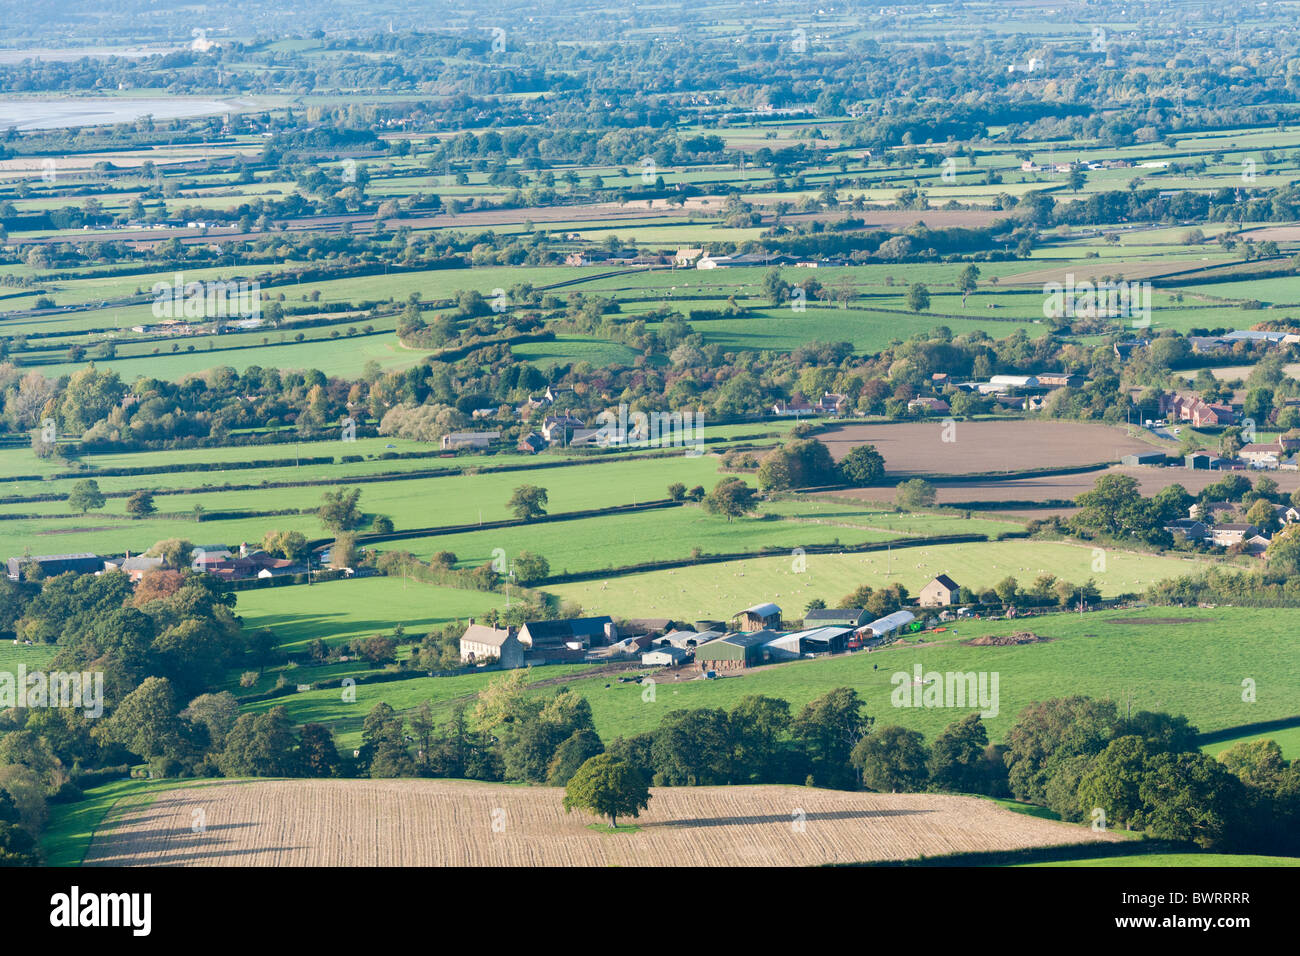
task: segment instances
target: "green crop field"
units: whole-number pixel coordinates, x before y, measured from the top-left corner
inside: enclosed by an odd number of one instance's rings
[[[802,571],[797,571],[792,556],[755,558],[665,571],[647,572],[554,586],[549,590],[593,613],[618,613],[634,617],[672,617],[688,620],[724,619],[753,604],[774,600],[790,618],[798,617],[810,601],[818,597],[832,606],[863,583],[877,588],[900,582],[913,595],[937,573],[946,573],[964,587],[990,588],[1007,576],[1015,576],[1023,588],[1044,572],[1079,584],[1091,577],[1104,596],[1142,591],[1156,580],[1186,574],[1205,564],[1200,561],[1042,541],[1008,541],[1000,542],[900,547],[891,553],[805,556]]]

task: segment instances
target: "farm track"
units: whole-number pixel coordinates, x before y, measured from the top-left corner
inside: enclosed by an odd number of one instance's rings
[[[963,852],[1011,850],[1120,839],[1114,835],[1013,813],[983,799],[947,795],[858,793],[783,786],[657,788],[641,817],[636,832],[602,833],[589,829],[590,815],[563,812],[561,790],[454,781],[394,780],[285,780],[237,784],[226,782],[159,793],[147,807],[123,807],[93,838],[84,865],[217,866],[797,866],[913,858]]]

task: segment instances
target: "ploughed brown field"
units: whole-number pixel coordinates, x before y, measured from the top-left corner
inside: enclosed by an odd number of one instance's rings
[[[1098,477],[1108,474],[1130,475],[1138,480],[1140,493],[1148,497],[1173,484],[1180,484],[1194,496],[1229,473],[1225,471],[1192,470],[1181,467],[1116,466],[1106,469],[1067,475],[947,482],[935,485],[938,506],[958,506],[981,502],[1043,502],[1074,499],[1080,494],[1092,490]],[[850,497],[873,502],[894,502],[896,495],[896,484],[817,493],[813,496]],[[1300,473],[1285,471],[1243,471],[1237,472],[1253,482],[1260,476],[1266,476],[1277,482],[1280,490],[1288,494],[1300,488]],[[1030,518],[1042,518],[1073,513],[1077,509],[1071,506],[1046,506],[1006,510],[998,509],[997,514]]]
[[[1080,466],[1118,461],[1124,454],[1157,452],[1162,447],[1128,435],[1126,428],[1092,423],[1029,420],[954,422],[950,429],[951,441],[945,441],[945,426],[942,418],[896,424],[841,425],[818,436],[838,461],[855,445],[873,444],[884,458],[889,477],[923,474],[979,474]]]
[[[978,798],[940,795],[855,793],[782,786],[663,788],[653,790],[649,808],[635,822],[639,831],[608,833],[590,829],[593,818],[585,812],[564,813],[563,790],[454,781],[406,780],[297,780],[217,783],[159,793],[151,804],[117,808],[92,840],[85,865],[294,866],[607,866],[689,866],[804,865],[913,858],[968,851],[995,851],[1119,839],[1114,835],[1015,813]]]

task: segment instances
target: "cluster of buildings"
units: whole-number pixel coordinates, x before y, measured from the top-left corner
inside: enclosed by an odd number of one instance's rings
[[[817,402],[810,402],[801,396],[797,396],[791,401],[778,401],[771,407],[772,414],[781,417],[798,417],[819,416],[842,417],[852,412],[852,403],[848,397],[842,394],[826,392]]]
[[[910,412],[926,415],[945,415],[951,412],[951,405],[943,396],[945,389],[958,390],[993,398],[1006,407],[1035,411],[1041,408],[1048,394],[1060,388],[1080,388],[1087,382],[1086,378],[1079,374],[1064,372],[1048,372],[1020,375],[1001,374],[992,376],[986,381],[957,381],[948,373],[938,372],[931,376],[930,385],[935,391],[935,395],[921,395],[910,400],[907,407]]]
[[[306,563],[275,557],[262,550],[241,544],[237,552],[233,552],[224,545],[201,546],[194,548],[191,554],[191,570],[212,574],[226,581],[269,578],[306,573]],[[131,555],[129,551],[122,557],[103,557],[91,552],[68,554],[10,557],[7,563],[7,575],[10,580],[20,580],[29,565],[39,567],[43,579],[65,573],[94,574],[117,571],[128,574],[133,582],[138,582],[147,571],[164,568],[163,556]]]
[[[466,663],[498,662],[504,668],[517,668],[536,664],[582,662],[593,647],[609,646],[618,641],[618,629],[609,616],[587,618],[528,622],[518,629],[512,626],[500,628],[477,623],[471,618],[460,640],[461,659]]]
[[[1279,346],[1300,343],[1300,334],[1292,332],[1257,330],[1236,330],[1217,336],[1187,336],[1187,343],[1194,353],[1209,354],[1220,353],[1231,350],[1242,342],[1250,345]]]
[[[1197,395],[1185,396],[1174,393],[1162,393],[1160,399],[1160,414],[1165,418],[1190,423],[1194,428],[1228,426],[1235,424],[1237,415],[1229,405],[1207,403]]]
[[[1251,523],[1238,519],[1238,507],[1229,502],[1210,502],[1203,505],[1195,504],[1190,507],[1188,518],[1175,520],[1164,527],[1171,534],[1181,535],[1190,542],[1212,545],[1225,548],[1239,547],[1243,553],[1257,557],[1263,556],[1272,538],[1268,532]],[[1274,505],[1275,519],[1284,526],[1300,520],[1300,509],[1287,505]]]
[[[306,563],[284,558],[278,558],[258,548],[251,548],[246,544],[241,544],[235,553],[222,545],[197,546],[192,553],[191,569],[195,571],[212,574],[223,580],[232,581],[258,578],[262,579],[306,573],[308,568]]]
[[[904,609],[878,618],[863,608],[808,610],[798,630],[784,630],[781,607],[765,602],[740,611],[728,621],[697,621],[690,625],[668,619],[626,621],[627,635],[622,635],[610,616],[524,623],[521,627],[494,627],[470,621],[460,641],[461,660],[467,664],[498,663],[506,669],[538,664],[580,662],[598,654],[638,655],[643,666],[679,666],[694,663],[704,674],[875,647],[902,634],[920,630],[926,625],[913,611]],[[931,581],[919,594],[919,608],[939,608],[960,601],[960,588],[951,578],[942,574]]]

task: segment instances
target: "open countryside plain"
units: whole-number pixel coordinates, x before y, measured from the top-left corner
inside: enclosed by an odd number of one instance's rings
[[[172,0],[49,0],[0,19],[0,270],[0,616],[0,864],[241,868],[244,879],[193,899],[235,901],[233,928],[266,924],[271,945],[310,946],[312,932],[391,934],[410,922],[410,887],[306,868],[915,864],[1280,865],[1300,852],[1300,134],[1300,0],[1229,9],[1192,0],[986,1],[845,8],[781,0],[675,5],[399,0],[368,6],[223,0],[222,13]],[[1026,893],[983,879],[946,891],[889,880],[887,920],[865,921],[843,893],[786,905],[797,927],[815,906],[921,939],[938,912],[949,935],[1012,913],[1012,937],[1037,913],[1055,917],[1049,944],[1110,906],[1051,886],[1047,873]],[[101,713],[12,695],[18,670],[102,673]],[[737,941],[746,888],[732,876],[722,889],[676,893]],[[579,946],[599,938],[590,912],[626,912],[673,896],[617,886],[572,920]],[[498,872],[456,886],[473,911],[537,895],[531,873],[518,894]],[[991,700],[926,693],[991,682]],[[354,919],[310,918],[337,898]]]

